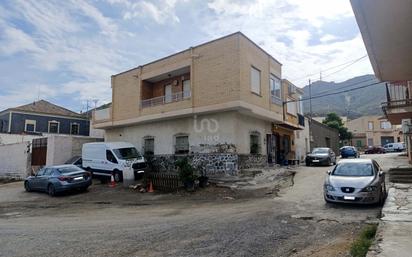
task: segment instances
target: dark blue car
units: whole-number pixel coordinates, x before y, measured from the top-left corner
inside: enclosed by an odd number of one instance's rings
[[[73,190],[77,190],[86,191],[88,187],[92,184],[92,179],[90,173],[74,165],[62,165],[58,166],[52,166],[43,168],[37,172],[38,173],[34,176],[27,177],[24,182],[24,186],[27,192],[34,191],[40,191],[47,192],[51,197],[61,192]]]
[[[350,157],[359,158],[360,156],[359,152],[358,151],[355,147],[351,146],[344,146],[340,148],[340,152],[341,158],[346,158]]]

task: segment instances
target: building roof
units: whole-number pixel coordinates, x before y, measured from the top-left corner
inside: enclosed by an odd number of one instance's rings
[[[72,111],[60,106],[56,105],[44,100],[38,100],[40,101],[35,101],[29,104],[7,109],[1,112],[0,113],[12,111],[17,111],[33,113],[38,114],[43,114],[56,115],[70,117],[81,118],[85,118],[84,116],[78,113]]]

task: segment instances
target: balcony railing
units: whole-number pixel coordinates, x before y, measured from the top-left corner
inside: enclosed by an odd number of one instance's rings
[[[98,122],[99,121],[109,120],[110,118],[111,111],[111,107],[108,108],[97,110],[94,111],[94,120]]]
[[[146,108],[151,107],[162,105],[175,102],[186,100],[191,98],[191,92],[189,91],[181,91],[183,92],[179,92],[168,95],[161,96],[149,99],[142,100],[141,105],[142,108]]]
[[[412,106],[412,99],[403,99],[401,100],[395,100],[387,102],[384,102],[381,104],[383,112],[386,114],[388,109],[395,108],[399,108],[403,107]]]

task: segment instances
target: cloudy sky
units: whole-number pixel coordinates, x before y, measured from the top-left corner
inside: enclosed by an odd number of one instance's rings
[[[276,58],[283,64],[283,76],[301,87],[305,85],[310,75],[313,80],[319,79],[319,72],[323,70],[324,80],[341,81],[360,75],[373,73],[368,58],[364,58],[342,71],[338,72],[343,66],[332,69],[327,69],[363,57],[366,53],[350,4],[348,0],[145,0],[91,0],[87,1],[75,0],[60,1],[16,0],[1,0],[0,8],[0,110],[30,102],[39,97],[77,111],[86,110],[86,100],[98,99],[98,104],[110,102],[110,76],[122,71],[231,33],[241,31]]]

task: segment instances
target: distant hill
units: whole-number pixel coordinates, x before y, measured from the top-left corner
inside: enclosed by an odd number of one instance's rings
[[[355,118],[367,115],[383,115],[381,107],[382,102],[386,101],[386,94],[385,83],[381,83],[376,85],[344,93],[312,99],[312,109],[314,116],[324,116],[330,112],[334,112],[342,116],[347,116],[350,118]],[[374,75],[363,75],[365,76],[356,77],[340,83],[321,81],[314,82],[312,85],[312,97],[360,87],[366,85],[374,83],[378,81]],[[303,102],[304,113],[310,113],[309,100]],[[303,87],[304,93],[304,98],[309,98],[309,86]]]

